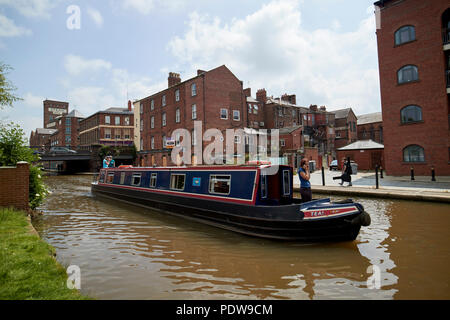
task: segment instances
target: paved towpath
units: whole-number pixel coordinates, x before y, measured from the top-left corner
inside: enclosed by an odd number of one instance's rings
[[[384,175],[383,179],[379,178],[379,189],[375,188],[375,172],[360,172],[356,175],[352,175],[352,187],[347,187],[348,183],[344,183],[344,187],[339,185],[340,180],[332,180],[332,177],[338,176],[342,173],[338,171],[325,170],[325,186],[322,186],[322,178],[321,171],[318,170],[311,174],[311,182],[313,193],[329,194],[335,195],[352,196],[375,197],[426,201],[445,202],[450,203],[450,177],[442,176],[437,176],[435,181],[431,181],[431,176],[416,176],[414,181],[411,181],[410,176],[396,177]],[[294,190],[298,191],[299,185],[299,179],[296,174],[294,177]]]

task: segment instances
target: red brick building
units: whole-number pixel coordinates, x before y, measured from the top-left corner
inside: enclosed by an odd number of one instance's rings
[[[71,112],[66,115],[61,116],[56,118],[54,121],[56,124],[55,126],[56,130],[50,137],[50,146],[63,146],[71,149],[75,149],[78,147],[80,138],[79,137],[79,125],[80,121],[85,117],[76,110],[72,110]]]
[[[43,127],[46,128],[51,128],[55,129],[56,125],[55,119],[68,113],[69,105],[69,103],[67,102],[48,100],[44,100],[43,103]]]
[[[450,6],[448,0],[425,1],[421,0],[405,0],[401,1],[384,0],[375,2],[377,18],[377,35],[381,97],[383,120],[386,172],[390,175],[408,175],[412,166],[416,175],[429,175],[433,166],[437,175],[450,175],[450,137],[449,133],[450,111],[449,107],[450,83]]]
[[[47,145],[48,147],[51,135],[55,133],[58,130],[54,129],[37,128],[36,130],[32,131],[31,132],[30,137],[30,141],[29,143],[32,148],[40,151],[44,151]]]
[[[168,83],[168,88],[140,100],[140,149],[138,163],[142,166],[159,165],[157,166],[174,165],[171,160],[171,150],[166,147],[166,140],[171,137],[174,130],[180,128],[186,129],[193,133],[195,121],[202,121],[202,133],[196,135],[202,137],[204,132],[212,127],[220,130],[225,138],[225,129],[243,129],[247,124],[247,98],[244,93],[243,84],[225,65],[208,71],[198,70],[197,75],[183,82],[178,74],[169,72]],[[196,143],[203,143],[203,149],[211,142],[192,141]],[[198,162],[202,159],[194,159],[194,151],[192,147],[192,162]]]
[[[133,145],[134,135],[134,114],[130,103],[128,108],[119,108],[115,107],[97,112],[79,122],[80,129],[79,138],[80,136],[80,141],[79,145],[80,149],[89,149],[93,145],[125,146],[129,146]]]
[[[358,170],[374,170],[376,165],[380,166],[385,167],[384,156],[384,146],[371,140],[364,140],[360,141],[357,141],[348,145],[337,150],[337,158],[339,167],[342,168],[342,159],[349,157],[358,164]]]
[[[372,140],[378,143],[383,144],[383,128],[382,113],[378,111],[377,113],[365,114],[357,117],[357,130],[358,140]]]
[[[280,148],[280,156],[288,159],[288,164],[294,167],[298,167],[300,163],[303,154],[304,154],[302,134],[302,126],[297,125],[293,127],[288,127],[279,129],[279,136],[280,140],[279,144]]]
[[[350,108],[344,109],[331,111],[335,114],[335,148],[338,149],[343,147],[353,142],[357,141],[358,138],[357,133],[357,118],[352,109]]]

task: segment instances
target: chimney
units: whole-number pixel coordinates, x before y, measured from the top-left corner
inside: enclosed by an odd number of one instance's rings
[[[128,102],[128,111],[132,111],[132,104],[130,100]]]
[[[181,82],[180,74],[171,72],[169,73],[168,82],[168,87],[170,87],[175,85]]]
[[[198,69],[197,72],[197,74],[198,76],[204,73],[206,73],[206,71]]]
[[[320,111],[326,111],[326,106],[320,106]]]
[[[310,105],[309,109],[312,111],[318,111],[318,109],[317,105]]]
[[[291,95],[285,94],[281,97],[281,100],[285,101],[291,104],[296,105],[296,96],[295,94]]]
[[[245,97],[250,97],[251,95],[251,88],[247,88],[243,90],[243,92]]]
[[[267,101],[267,94],[265,89],[264,88],[262,89],[257,90],[256,96],[256,100],[260,101],[258,102],[263,102],[265,104]]]

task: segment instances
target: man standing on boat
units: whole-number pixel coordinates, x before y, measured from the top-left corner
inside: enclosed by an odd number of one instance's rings
[[[310,181],[310,176],[308,160],[304,157],[301,161],[300,166],[298,173],[300,181],[300,191],[301,197],[303,202],[307,202],[312,200],[312,193]]]
[[[112,157],[111,154],[109,157],[108,155],[109,163],[108,167],[110,168],[114,168],[115,166],[115,162]]]

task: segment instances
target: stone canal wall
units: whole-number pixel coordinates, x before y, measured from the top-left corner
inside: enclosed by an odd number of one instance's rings
[[[29,166],[27,162],[18,162],[15,167],[0,167],[0,207],[13,207],[22,210],[29,210]]]

